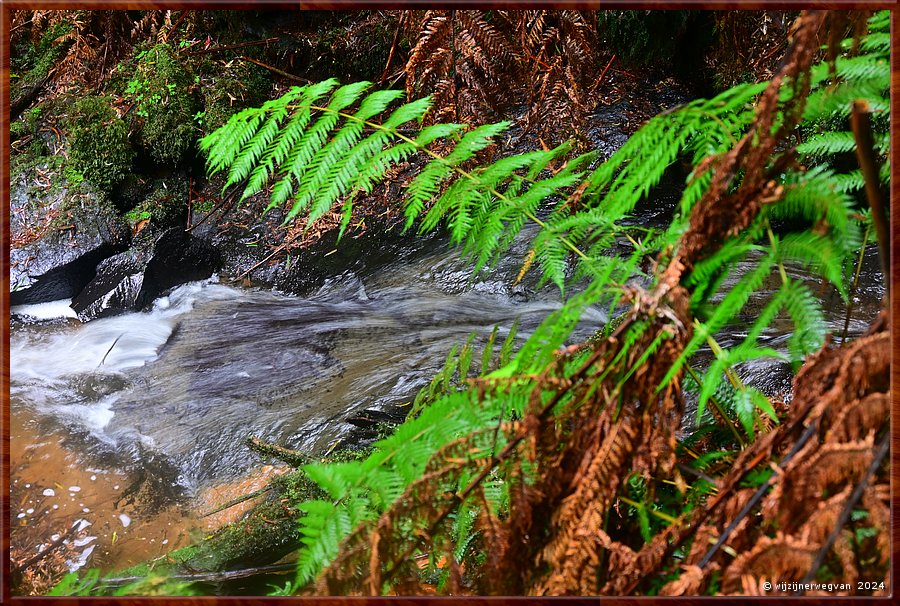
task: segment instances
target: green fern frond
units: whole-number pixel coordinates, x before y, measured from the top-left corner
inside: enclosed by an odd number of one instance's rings
[[[664,387],[676,376],[687,359],[694,354],[697,350],[707,339],[734,319],[769,274],[776,261],[775,253],[770,250],[768,254],[761,258],[755,268],[744,274],[716,306],[705,322],[698,321],[695,327],[694,334],[679,357],[669,370],[661,382],[659,388]]]
[[[793,282],[785,299],[785,306],[794,324],[794,330],[788,341],[788,351],[795,368],[799,366],[805,356],[820,349],[823,344],[827,326],[819,301],[807,287],[801,283]]]
[[[788,234],[778,243],[777,247],[779,260],[786,262],[794,261],[804,266],[813,268],[818,271],[836,287],[844,300],[847,300],[847,289],[843,282],[843,272],[844,256],[830,238],[820,236],[810,231],[798,234]]]
[[[508,129],[508,122],[471,129],[464,125],[441,124],[420,128],[429,99],[404,104],[379,121],[401,94],[394,91],[369,91],[368,82],[342,87],[331,81],[289,91],[289,96],[255,110],[243,111],[202,142],[212,172],[227,171],[229,185],[248,178],[245,197],[272,184],[272,205],[291,204],[289,218],[308,211],[310,224],[339,204],[347,224],[356,192],[369,192],[392,168],[414,156],[424,164],[403,192],[406,228],[435,229],[444,224],[478,271],[495,263],[518,238],[528,220],[538,226],[525,244],[542,272],[540,283],[551,281],[569,298],[526,338],[516,354],[517,325],[513,325],[500,349],[498,369],[490,371],[501,329],[494,329],[478,362],[472,337],[449,353],[442,370],[417,395],[411,415],[362,462],[307,465],[307,474],[328,493],[329,500],[302,504],[298,584],[309,582],[335,556],[343,538],[362,521],[376,519],[425,472],[425,465],[440,448],[463,436],[472,436],[473,458],[485,456],[505,435],[494,430],[499,422],[523,415],[535,384],[532,377],[557,362],[568,369],[583,361],[585,353],[560,361],[557,353],[570,342],[573,331],[595,306],[608,306],[610,318],[620,304],[623,285],[640,277],[639,267],[645,257],[673,247],[686,228],[689,213],[710,185],[712,171],[690,176],[670,228],[644,234],[627,225],[629,216],[678,158],[702,159],[731,149],[754,119],[753,102],[767,83],[738,86],[710,100],[697,100],[650,120],[608,160],[593,168],[593,154],[568,159],[569,146],[481,162],[482,153]],[[682,283],[692,294],[692,308],[698,316],[694,334],[662,383],[668,383],[715,333],[739,320],[752,296],[759,299],[761,286],[787,263],[798,263],[831,280],[844,295],[844,261],[860,240],[851,193],[862,184],[856,172],[843,176],[822,168],[800,173],[792,169],[777,178],[785,188],[783,200],[768,206],[746,232],[725,242],[714,255],[695,264]],[[745,339],[738,346],[716,352],[701,387],[699,414],[718,390],[731,389],[730,407],[749,437],[763,414],[776,418],[770,402],[757,390],[724,385],[725,369],[757,357],[783,355],[759,344],[771,324],[786,311],[795,327],[786,347],[794,365],[823,344],[826,325],[820,304],[806,285],[784,274],[784,282],[754,319]],[[848,99],[866,98],[877,111],[887,107],[885,39],[876,32],[862,41],[866,57],[838,60],[836,82],[829,82],[827,66],[817,68],[809,118],[832,118],[846,111]],[[623,334],[614,379],[625,383],[663,342],[659,335],[625,369],[617,366],[645,335],[649,324],[637,322]],[[465,502],[451,517],[453,547],[459,558],[470,544],[475,508]],[[827,133],[809,139],[800,153],[826,155],[853,150],[848,133]],[[801,218],[818,228],[766,239],[766,226],[776,218]],[[485,484],[491,504],[504,502],[503,481]],[[462,384],[471,371],[486,375],[478,390]],[[626,256],[612,255],[611,249],[628,238],[633,251]],[[582,185],[580,205],[571,204],[567,194]],[[737,263],[751,268],[735,281],[732,275]],[[548,170],[554,161],[565,161],[561,169]]]
[[[697,421],[701,417],[709,400],[716,392],[727,369],[731,368],[741,363],[767,357],[780,359],[784,357],[777,351],[770,348],[758,347],[754,341],[746,341],[739,346],[732,349],[720,351],[704,375],[698,402]],[[751,388],[742,386],[736,390],[743,393]],[[742,422],[747,429],[746,418],[741,418]],[[747,436],[752,438],[752,432],[748,429]],[[752,431],[752,422],[749,427]]]
[[[802,154],[817,154],[821,155],[828,154],[845,153],[854,150],[856,145],[852,132],[826,132],[815,135],[805,142],[797,146],[797,151]]]

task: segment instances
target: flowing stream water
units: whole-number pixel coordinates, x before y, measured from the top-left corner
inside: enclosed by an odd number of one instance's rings
[[[520,338],[526,338],[549,312],[559,307],[559,293],[552,287],[537,290],[533,281],[513,287],[525,250],[521,244],[486,277],[472,280],[470,266],[442,241],[433,239],[404,247],[388,265],[335,276],[313,295],[301,298],[258,289],[237,288],[213,281],[183,285],[155,301],[151,310],[91,321],[13,322],[11,333],[11,507],[13,548],[36,552],[74,523],[90,524],[71,569],[85,565],[116,569],[160,555],[189,542],[205,529],[197,511],[209,506],[209,492],[233,498],[252,485],[245,479],[273,473],[244,443],[249,435],[316,456],[325,452],[354,429],[346,420],[363,409],[401,410],[441,367],[448,351],[474,331],[483,342],[496,324],[502,339],[518,318]],[[849,334],[859,335],[877,312],[882,294],[875,248],[867,251]],[[746,380],[768,393],[787,392],[791,369],[763,359],[741,368]],[[839,336],[843,329],[846,308],[830,287],[809,281],[822,296],[830,330]],[[634,220],[663,225],[673,201],[663,196]],[[585,338],[608,320],[603,309],[589,308],[573,338]],[[785,321],[766,334],[769,346],[783,348],[791,326]],[[739,326],[722,337],[722,345],[732,344],[743,336]],[[30,311],[65,316],[66,306]],[[778,289],[777,278],[764,291]]]

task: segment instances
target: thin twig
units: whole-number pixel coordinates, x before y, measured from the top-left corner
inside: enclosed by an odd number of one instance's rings
[[[297,236],[292,236],[284,242],[273,249],[270,254],[269,254],[258,262],[231,280],[232,284],[238,282],[248,276],[254,271],[275,257],[283,251],[297,239]]]
[[[750,500],[737,515],[732,522],[725,530],[714,545],[708,551],[697,565],[701,569],[705,567],[712,559],[715,554],[721,548],[741,522],[746,517],[768,490],[772,481],[771,475],[759,488]],[[786,465],[816,432],[818,425],[818,419],[808,426],[790,452],[781,462],[782,467]]]
[[[103,357],[98,365],[98,368],[104,364],[106,359],[109,354],[113,349],[119,340],[123,337],[125,333],[123,332],[115,339]]]
[[[180,25],[185,18],[188,12],[187,10],[182,10],[180,15],[172,26],[166,33],[163,40],[164,42],[168,42],[169,38],[175,31]]]
[[[871,228],[871,223],[866,225],[862,245],[861,243],[854,276],[850,291],[848,294],[848,302],[844,325],[841,336],[840,344],[843,345],[848,333],[849,325],[854,307],[854,301],[853,296],[858,286],[866,246]]]
[[[289,73],[252,58],[242,55],[238,59],[249,62],[268,70],[274,73],[294,81],[300,82],[306,84],[312,84],[312,81]]]
[[[227,204],[233,200],[233,199],[240,190],[236,188],[219,202],[196,224],[191,226],[184,231],[189,232],[201,225],[211,216]]]
[[[399,19],[390,49],[386,64],[379,82],[383,84],[388,77],[388,70],[393,59],[399,40],[400,35],[406,18],[409,11],[403,10]]]
[[[185,56],[191,57],[241,48],[265,45],[273,42],[278,41],[279,37],[272,37],[261,40],[213,47],[188,53]],[[243,59],[244,57],[239,57]]]
[[[593,96],[597,89],[603,81],[607,72],[615,59],[616,59],[616,55],[614,54],[605,67],[602,72],[597,81],[592,88],[589,94],[589,97]]]

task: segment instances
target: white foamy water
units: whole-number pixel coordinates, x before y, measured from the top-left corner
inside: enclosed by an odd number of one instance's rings
[[[70,305],[72,299],[64,299],[56,301],[34,304],[14,306],[10,308],[11,315],[16,315],[27,316],[39,320],[46,320],[58,318],[77,318],[77,315]]]
[[[178,287],[167,296],[156,300],[151,310],[98,319],[84,324],[75,322],[61,325],[26,325],[12,330],[10,345],[11,394],[15,402],[82,427],[106,444],[116,444],[116,439],[105,431],[115,415],[113,407],[130,385],[124,373],[154,361],[179,323],[200,299],[223,299],[234,295],[234,289],[207,282],[195,282]],[[66,300],[37,305],[20,306],[13,311],[36,318],[75,317]]]
[[[212,284],[190,283],[174,290],[169,296],[158,299],[150,312],[138,312],[100,319],[84,324],[77,325],[32,338],[29,331],[17,332],[12,335],[10,347],[12,381],[17,382],[44,381],[51,385],[62,378],[89,373],[111,373],[142,366],[156,358],[161,347],[166,343],[181,316],[190,311],[201,292],[210,289],[232,289]],[[68,317],[75,317],[66,300],[31,306],[19,306],[19,310],[46,307],[48,315],[61,311],[63,303],[71,313]],[[222,297],[223,293],[216,292],[212,298]],[[57,314],[44,317],[61,317]],[[27,313],[33,317],[40,317],[32,313]]]

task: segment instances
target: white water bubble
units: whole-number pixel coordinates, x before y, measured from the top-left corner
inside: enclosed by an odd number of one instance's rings
[[[131,519],[128,515],[123,513],[118,516],[121,523],[122,523],[123,527],[127,528],[130,524],[131,523]]]
[[[76,493],[80,491],[81,490],[80,486],[76,486],[70,486],[68,490],[69,490],[70,493]]]
[[[52,488],[48,488],[43,491],[43,496],[47,496],[50,497],[55,496],[55,492]]]
[[[30,515],[31,514],[35,511],[34,510],[33,508],[28,508],[25,513]]]
[[[24,518],[26,514],[24,513],[20,513],[17,515],[17,519],[19,519]]]

